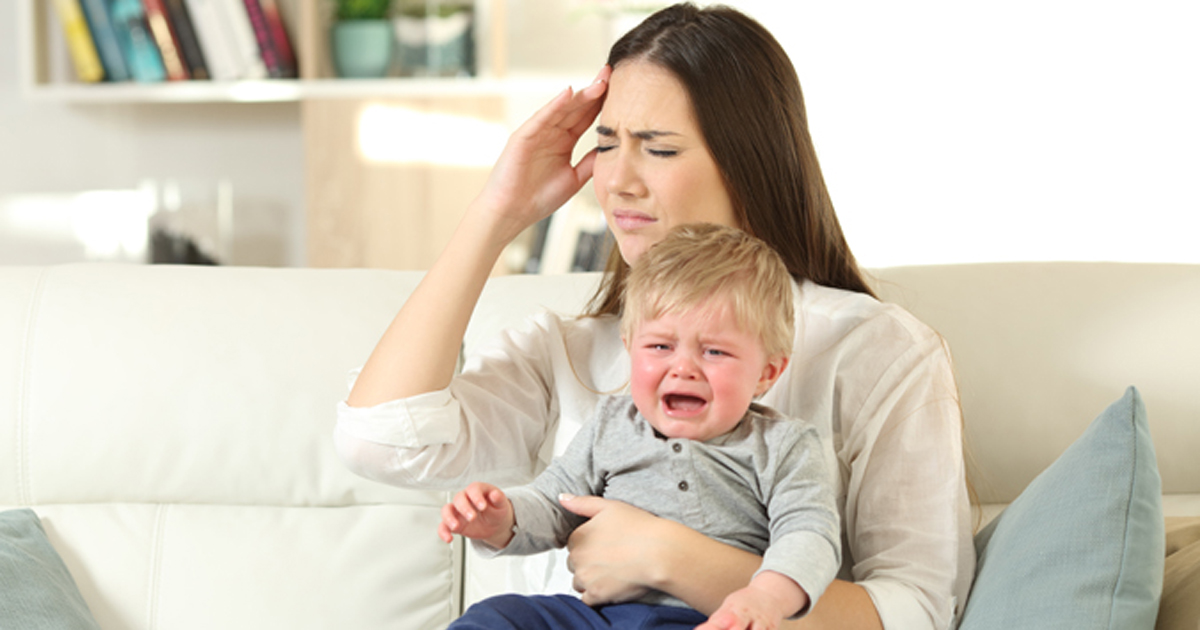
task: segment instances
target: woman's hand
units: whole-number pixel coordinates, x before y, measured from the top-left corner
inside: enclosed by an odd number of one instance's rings
[[[662,591],[678,598],[705,614],[711,614],[730,593],[746,585],[761,564],[761,557],[714,540],[674,521],[658,517],[622,502],[593,497],[565,497],[559,500],[565,508],[590,520],[574,531],[568,541],[568,565],[574,575],[573,585],[588,605],[623,602],[638,598],[651,589]]]
[[[634,600],[647,593],[651,587],[654,557],[661,550],[655,548],[657,528],[665,521],[642,510],[621,502],[590,496],[573,497],[564,494],[560,499],[561,504],[571,512],[590,519],[572,533],[568,541],[568,566],[574,575],[573,588],[582,594],[583,601],[590,606]]]
[[[590,127],[601,109],[611,69],[605,65],[591,85],[576,93],[569,87],[544,106],[511,135],[500,157],[494,166],[483,191],[472,206],[472,211],[488,213],[485,218],[491,219],[501,241],[509,242],[524,230],[566,203],[591,177],[596,151],[589,151],[576,166],[571,164],[573,151],[580,138]]]

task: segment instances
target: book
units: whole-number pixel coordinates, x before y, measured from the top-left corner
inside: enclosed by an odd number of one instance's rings
[[[163,0],[142,0],[147,26],[158,48],[166,74],[167,79],[174,81],[186,80],[190,78],[191,73],[181,53],[177,36],[168,16]]]
[[[147,24],[145,10],[140,0],[106,0],[109,16],[131,75],[136,82],[156,82],[165,80],[166,74],[161,55]]]
[[[263,59],[243,0],[217,0],[216,4],[222,23],[228,34],[228,39],[232,41],[234,55],[239,67],[239,79],[262,79],[268,76],[267,69]]]
[[[107,81],[128,81],[131,77],[130,72],[121,49],[114,26],[109,16],[106,0],[81,0],[80,5],[82,9],[98,53]]]
[[[295,77],[295,72],[294,64],[290,67],[286,65],[274,32],[266,14],[264,3],[260,0],[243,0],[258,45],[260,54],[267,71],[269,77],[275,78]]]
[[[211,79],[221,81],[230,81],[240,78],[240,68],[234,53],[234,44],[231,39],[227,39],[227,31],[223,26],[217,6],[218,0],[183,0],[195,30],[200,48],[204,56]]]
[[[272,39],[284,70],[284,77],[293,78],[298,76],[299,71],[296,59],[286,28],[282,13],[276,0],[259,0],[268,24]]]
[[[168,15],[168,19],[175,32],[180,52],[193,80],[206,80],[210,78],[207,66],[191,17],[183,0],[162,0]]]
[[[84,82],[97,82],[104,79],[104,70],[84,15],[78,0],[53,0],[59,18],[78,79]]]

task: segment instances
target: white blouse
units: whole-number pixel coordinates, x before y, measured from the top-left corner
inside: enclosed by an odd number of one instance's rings
[[[898,306],[880,303],[872,297],[806,282],[796,290],[797,336],[791,364],[761,402],[785,414],[814,422],[830,452],[843,528],[843,564],[838,577],[866,588],[888,630],[952,628],[965,603],[974,570],[971,516],[963,463],[961,412],[948,348],[939,335]],[[447,389],[360,409],[339,403],[335,441],[341,458],[358,474],[400,487],[459,489],[481,479],[500,485],[526,483],[562,450],[590,415],[600,395],[627,390],[629,363],[615,317],[569,319],[546,313],[533,317],[522,330],[510,330],[469,359]],[[571,581],[558,554],[555,569],[525,572],[524,591],[571,592]]]

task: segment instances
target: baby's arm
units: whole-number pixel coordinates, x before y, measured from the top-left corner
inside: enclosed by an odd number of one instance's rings
[[[451,502],[446,504],[442,510],[442,520],[438,528],[439,538],[448,543],[453,540],[453,534],[460,534],[469,538],[481,541],[497,549],[504,549],[513,537],[513,530],[515,522],[514,511],[511,503],[502,490],[492,485],[476,481],[455,495]]]
[[[779,626],[783,619],[793,616],[808,606],[809,600],[807,593],[792,579],[780,573],[768,570],[760,572],[751,581],[749,585],[728,595],[718,610],[712,614],[707,622],[697,627],[696,630],[773,630]]]

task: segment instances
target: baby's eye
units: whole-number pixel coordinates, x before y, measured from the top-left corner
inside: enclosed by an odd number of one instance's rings
[[[648,348],[654,350],[664,351],[670,349],[670,345],[663,343],[655,343],[649,345]]]
[[[707,355],[714,356],[725,356],[728,354],[722,350],[714,348],[710,348],[705,351]]]

